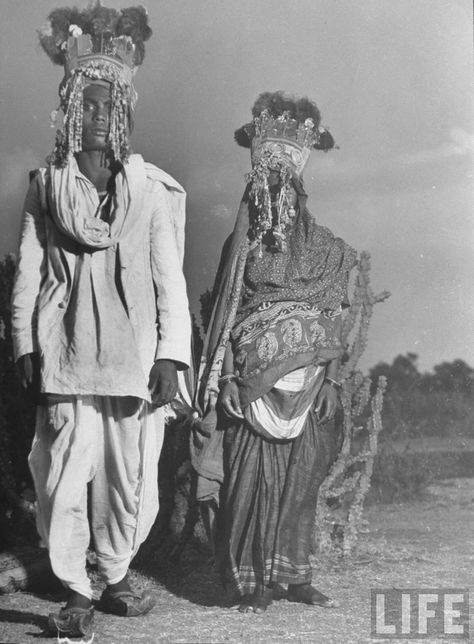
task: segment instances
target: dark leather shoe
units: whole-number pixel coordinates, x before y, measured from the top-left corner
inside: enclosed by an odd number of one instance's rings
[[[48,617],[48,630],[53,635],[71,637],[92,637],[92,630],[94,611],[93,607],[88,609],[75,607],[62,608],[59,613],[51,613]]]
[[[110,591],[107,587],[102,594],[99,606],[104,612],[120,616],[131,617],[143,615],[149,612],[156,605],[156,599],[151,592],[146,590],[140,595],[131,591]]]

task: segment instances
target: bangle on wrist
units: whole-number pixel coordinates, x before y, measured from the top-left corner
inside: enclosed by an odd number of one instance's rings
[[[230,374],[225,374],[221,376],[218,380],[218,386],[220,390],[225,384],[226,384],[230,382],[236,382],[237,380],[237,376],[233,373],[228,373]]]
[[[324,383],[326,383],[335,389],[339,392],[341,391],[342,387],[341,383],[340,383],[335,380],[331,378],[326,376],[324,379]]]

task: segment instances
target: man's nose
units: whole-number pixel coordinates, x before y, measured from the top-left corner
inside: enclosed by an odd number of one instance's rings
[[[98,121],[106,121],[108,117],[108,107],[104,105],[98,105],[96,110],[95,113],[95,120]]]

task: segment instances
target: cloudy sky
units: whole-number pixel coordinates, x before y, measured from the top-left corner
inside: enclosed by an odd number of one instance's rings
[[[472,77],[472,0],[286,0],[148,0],[147,6],[154,35],[148,44],[146,59],[135,80],[139,96],[133,142],[135,150],[176,177],[188,192],[187,256],[185,266],[192,308],[196,311],[199,294],[211,285],[223,239],[230,231],[244,185],[243,175],[249,168],[248,152],[233,143],[233,130],[249,120],[251,104],[260,92],[279,89],[313,98],[336,139],[340,150],[312,155],[305,172],[310,208],[318,220],[358,249],[371,252],[373,290],[391,290],[391,299],[377,307],[372,324],[370,343],[361,365],[366,368],[381,360],[391,361],[398,353],[416,352],[422,371],[442,361],[462,358],[474,367],[474,230],[472,217],[474,137]],[[15,251],[21,207],[27,184],[27,171],[42,164],[52,145],[54,131],[49,126],[50,111],[56,107],[61,68],[52,65],[37,44],[35,32],[58,2],[51,0],[0,0],[0,184],[2,229],[0,255]],[[119,8],[131,3],[108,0],[107,5]]]

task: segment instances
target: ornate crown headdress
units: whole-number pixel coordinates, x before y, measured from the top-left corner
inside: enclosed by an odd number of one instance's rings
[[[268,152],[275,156],[279,156],[287,160],[290,167],[297,176],[301,175],[309,157],[312,146],[320,137],[319,129],[311,117],[306,118],[303,124],[291,117],[291,113],[288,109],[275,118],[267,107],[259,115],[255,117],[252,125],[253,131],[251,142],[251,152],[252,162],[254,166],[258,164],[263,155]]]
[[[64,166],[69,156],[82,149],[82,104],[84,88],[92,81],[104,81],[110,84],[112,105],[110,119],[109,146],[115,160],[126,161],[130,153],[128,135],[131,113],[135,107],[137,96],[132,81],[137,68],[143,61],[145,53],[144,43],[151,35],[147,13],[143,6],[131,7],[120,11],[102,6],[100,0],[95,0],[84,10],[64,8],[53,10],[49,16],[49,25],[39,31],[40,44],[53,62],[64,66],[65,75],[59,89],[60,105],[64,113],[62,130],[58,130],[52,161],[59,166]]]
[[[261,244],[263,236],[270,230],[273,234],[274,248],[284,252],[286,248],[286,229],[295,215],[290,199],[291,180],[293,176],[300,178],[310,155],[311,149],[328,150],[334,146],[334,139],[327,129],[320,126],[320,113],[315,103],[306,98],[296,98],[278,91],[262,93],[257,99],[252,109],[253,121],[243,126],[235,132],[235,139],[238,144],[251,149],[252,171],[246,175],[246,181],[250,186],[250,194],[256,207],[257,215],[252,222],[252,231],[257,241]],[[272,202],[268,181],[271,172],[279,172],[280,187],[277,199]]]

